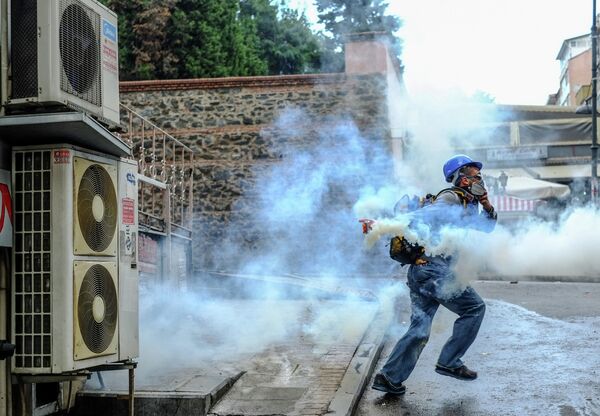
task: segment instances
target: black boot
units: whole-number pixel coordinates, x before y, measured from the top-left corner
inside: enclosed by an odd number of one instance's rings
[[[465,380],[469,381],[477,379],[477,372],[473,371],[469,369],[464,365],[457,368],[451,369],[438,365],[436,365],[435,371],[439,374],[456,378],[461,380]]]
[[[400,385],[395,385],[388,381],[383,374],[379,373],[375,376],[372,386],[373,389],[396,395],[400,395],[405,394],[406,388],[401,382]]]

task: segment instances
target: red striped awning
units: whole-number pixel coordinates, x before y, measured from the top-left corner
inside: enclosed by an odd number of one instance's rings
[[[507,196],[492,196],[488,199],[490,199],[491,204],[495,207],[496,211],[511,211],[532,212],[535,208],[539,202],[539,200],[533,200],[521,199],[513,197]]]

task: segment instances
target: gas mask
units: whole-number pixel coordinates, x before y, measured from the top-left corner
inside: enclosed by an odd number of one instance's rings
[[[468,191],[469,192],[478,199],[486,193],[487,191],[484,183],[482,179],[481,182],[474,182],[469,186]]]
[[[482,196],[487,192],[483,178],[479,175],[475,176],[469,176],[462,173],[456,173],[455,179],[454,183],[456,187],[462,177],[466,177],[470,182],[470,186],[462,188],[478,199]]]

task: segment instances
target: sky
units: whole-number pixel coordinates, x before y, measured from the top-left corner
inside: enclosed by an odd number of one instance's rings
[[[479,90],[494,96],[498,104],[520,104],[541,105],[545,104],[549,94],[557,92],[559,85],[559,64],[556,57],[564,40],[573,37],[589,33],[592,21],[592,0],[582,0],[389,0],[389,12],[400,17],[404,22],[399,34],[405,44],[401,58],[405,68],[404,79],[409,93],[417,94],[434,90],[458,90],[469,96]],[[291,0],[289,4],[305,11],[310,21],[317,21],[316,10],[311,0]]]

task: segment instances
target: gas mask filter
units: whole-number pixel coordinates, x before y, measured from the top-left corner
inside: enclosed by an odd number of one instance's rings
[[[469,189],[469,192],[477,198],[478,198],[484,195],[487,191],[486,191],[484,182],[482,181],[478,183],[476,182],[472,183]]]

